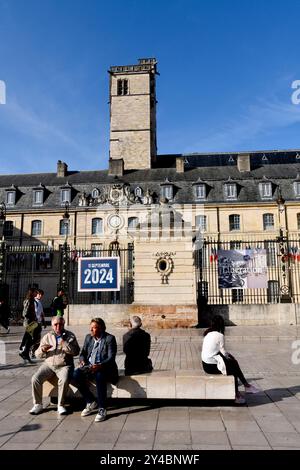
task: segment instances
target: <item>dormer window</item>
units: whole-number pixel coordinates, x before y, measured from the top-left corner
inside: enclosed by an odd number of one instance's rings
[[[174,187],[172,183],[170,182],[168,178],[166,178],[164,182],[164,183],[161,184],[161,196],[162,198],[166,198],[167,200],[171,200],[173,199]]]
[[[268,198],[272,198],[272,183],[270,182],[263,182],[259,184],[259,189],[261,197],[261,198],[265,199]]]
[[[33,192],[33,204],[36,205],[42,205],[44,201],[44,190],[42,189],[34,189]]]
[[[202,200],[206,199],[206,185],[203,183],[199,184],[195,184],[194,186],[195,198],[198,200]]]
[[[142,198],[143,192],[141,187],[136,187],[134,191],[135,196],[140,198],[141,196]]]
[[[61,191],[61,204],[70,203],[71,201],[71,189],[69,188],[62,188]]]
[[[295,181],[294,184],[294,193],[297,198],[300,198],[300,181]]]
[[[173,197],[173,186],[171,185],[163,185],[161,189],[161,193],[162,197],[167,198],[169,200],[171,200]]]
[[[6,204],[10,206],[11,206],[15,205],[16,201],[16,191],[14,190],[8,190],[6,193]]]
[[[124,95],[128,95],[128,80],[126,79],[119,79],[117,82],[117,95],[121,96]]]
[[[224,188],[225,198],[228,199],[232,200],[237,198],[237,187],[236,183],[226,183],[224,186]]]
[[[98,188],[95,188],[93,189],[91,194],[93,199],[94,199],[98,198],[100,193]]]

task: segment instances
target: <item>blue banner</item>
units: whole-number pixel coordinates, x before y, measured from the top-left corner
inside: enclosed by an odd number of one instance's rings
[[[120,291],[120,264],[119,257],[111,257],[107,258],[95,257],[90,257],[86,258],[78,258],[78,291],[81,292],[104,291]]]

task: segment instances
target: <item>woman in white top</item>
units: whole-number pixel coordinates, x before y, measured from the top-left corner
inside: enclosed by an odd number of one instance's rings
[[[248,383],[244,376],[236,359],[225,350],[225,339],[224,335],[225,329],[225,325],[223,317],[219,315],[215,315],[212,320],[212,326],[204,332],[204,337],[201,356],[203,368],[206,373],[213,374],[233,375],[235,380],[235,385],[236,397],[235,402],[239,404],[245,403],[245,399],[240,393],[238,389],[238,380],[239,378],[245,388],[246,393],[256,393],[260,391],[258,388]]]

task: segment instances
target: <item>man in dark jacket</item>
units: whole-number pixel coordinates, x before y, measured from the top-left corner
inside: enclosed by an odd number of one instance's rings
[[[125,375],[130,375],[148,372],[151,372],[153,368],[151,359],[148,356],[150,352],[151,338],[149,334],[145,331],[141,329],[142,323],[141,319],[137,316],[133,316],[131,320],[131,325],[132,329],[126,333],[123,337],[123,350],[126,355],[125,362]]]
[[[104,321],[100,318],[93,318],[90,324],[90,333],[86,337],[79,357],[80,365],[74,372],[73,379],[82,395],[86,401],[86,408],[82,411],[81,416],[89,416],[94,410],[98,408],[98,413],[95,418],[95,422],[105,421],[106,416],[107,383],[111,383],[116,384],[118,380],[118,369],[115,360],[117,350],[116,337],[106,332],[106,326]],[[89,379],[96,381],[97,395],[97,402],[94,401],[94,397],[89,389],[88,384]]]
[[[58,288],[57,294],[52,301],[51,306],[51,312],[52,316],[63,316],[68,303],[65,294],[64,290],[60,288],[59,290]]]

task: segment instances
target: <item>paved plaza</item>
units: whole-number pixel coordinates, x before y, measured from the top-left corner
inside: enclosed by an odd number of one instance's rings
[[[226,348],[238,358],[246,377],[262,390],[260,394],[246,396],[248,405],[238,406],[223,402],[188,400],[124,400],[112,399],[109,403],[107,421],[94,424],[94,415],[82,419],[80,415],[81,408],[69,409],[69,414],[58,418],[55,406],[48,406],[41,415],[33,416],[28,413],[32,405],[30,380],[40,363],[24,366],[19,358],[17,350],[23,333],[23,327],[12,326],[10,335],[6,335],[2,329],[0,335],[2,353],[5,345],[6,365],[0,365],[0,450],[15,449],[126,450],[165,450],[240,449],[300,449],[300,326],[268,326],[228,327],[226,331]],[[192,328],[172,330],[150,330],[152,341],[151,356],[155,370],[202,369],[200,358],[203,330]],[[117,336],[118,346],[117,362],[119,367],[123,369],[122,336],[126,329],[107,329]],[[81,346],[89,327],[78,326],[68,328],[76,333]]]

